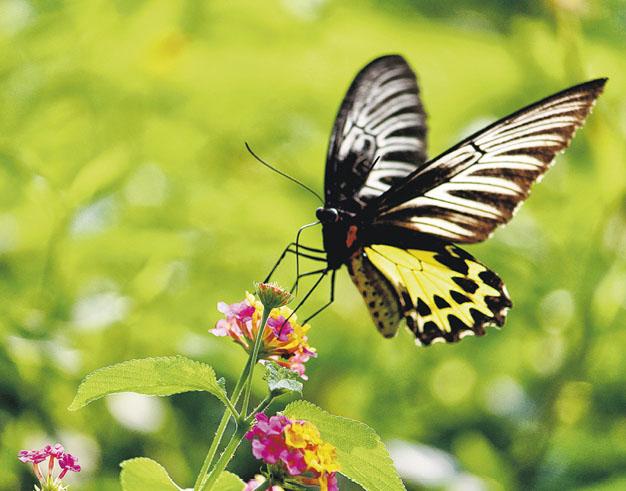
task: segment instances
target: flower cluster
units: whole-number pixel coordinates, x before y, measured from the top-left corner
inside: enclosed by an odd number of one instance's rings
[[[316,356],[315,349],[309,346],[306,334],[310,327],[307,323],[305,326],[298,324],[296,315],[286,305],[282,305],[271,310],[266,327],[263,331],[259,359],[271,360],[297,373],[306,380],[304,364],[312,357]],[[215,328],[209,331],[214,335],[221,336],[229,336],[247,351],[252,352],[254,345],[254,341],[259,330],[264,308],[263,303],[250,293],[246,293],[246,297],[243,301],[229,305],[223,302],[218,303],[218,310],[224,314],[225,318],[218,321]]]
[[[18,458],[21,462],[33,464],[33,470],[42,487],[35,486],[35,490],[52,491],[63,491],[67,488],[61,482],[68,471],[76,472],[80,472],[81,468],[76,457],[65,451],[64,447],[59,443],[52,445],[47,445],[41,449],[35,450],[23,450],[18,453]],[[45,477],[42,473],[39,464],[48,460],[47,473]],[[56,478],[53,472],[55,460],[61,470]]]
[[[255,426],[246,434],[246,438],[251,442],[253,455],[268,464],[270,479],[285,483],[293,482],[300,485],[309,486],[318,485],[321,491],[338,491],[336,473],[339,469],[335,447],[328,443],[323,441],[316,426],[309,421],[299,420],[291,420],[282,415],[273,416],[268,418],[264,413],[257,413]]]

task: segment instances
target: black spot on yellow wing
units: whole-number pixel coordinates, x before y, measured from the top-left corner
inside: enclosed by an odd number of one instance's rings
[[[352,257],[348,265],[350,276],[363,297],[373,320],[377,328],[384,337],[393,337],[403,316],[401,312],[401,302],[396,291],[383,274],[374,267],[362,250],[358,250]]]
[[[443,309],[450,308],[451,306],[447,301],[438,295],[434,294],[436,295],[433,295],[433,299],[436,307],[439,309]]]
[[[452,277],[453,281],[459,286],[460,286],[462,290],[468,293],[475,293],[478,288],[477,283],[471,279],[463,277]]]
[[[467,302],[471,302],[471,300],[466,296],[459,292],[455,290],[451,290],[450,292],[451,296],[456,303],[458,304],[462,304]]]
[[[418,314],[423,316],[427,316],[431,314],[431,310],[421,298],[418,298],[418,300],[416,308]]]
[[[415,335],[419,344],[427,345],[437,342],[455,342],[468,335],[483,335],[487,325],[503,325],[507,311],[512,305],[501,279],[466,252],[452,244],[442,243],[438,250],[402,249],[386,245],[373,245],[365,247],[362,254],[353,260],[351,271],[358,271],[369,280],[358,278],[353,272],[353,278],[368,303],[368,296],[380,291],[385,299],[373,309],[370,305],[370,311],[381,332],[387,337],[395,334],[399,322],[404,316],[408,327]],[[379,323],[383,311],[385,315],[384,323]]]

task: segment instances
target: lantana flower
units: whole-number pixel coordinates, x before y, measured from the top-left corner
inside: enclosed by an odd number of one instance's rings
[[[268,464],[269,478],[274,482],[283,483],[288,487],[289,483],[306,486],[319,486],[321,491],[338,491],[336,473],[340,468],[336,458],[336,448],[328,443],[323,441],[317,428],[313,423],[303,420],[291,420],[283,415],[269,417],[259,412],[256,416],[256,423],[245,436],[251,443],[253,455]]]
[[[284,304],[290,294],[273,285],[262,284],[256,287],[259,294],[270,298],[265,298],[266,305],[272,305],[271,298],[282,300],[275,304],[279,306],[271,310],[266,327],[262,335],[262,343],[259,354],[259,359],[271,360],[297,373],[306,381],[305,368],[305,363],[311,358],[316,356],[315,348],[309,347],[307,333],[310,328],[309,324],[303,325],[299,324],[296,316],[291,309]],[[218,310],[224,314],[224,318],[218,321],[215,328],[208,331],[217,336],[229,336],[248,352],[253,351],[254,341],[259,330],[264,308],[264,304],[252,294],[246,292],[246,298],[239,303],[227,304],[221,301],[218,305]]]
[[[22,462],[32,464],[34,473],[38,480],[41,487],[35,485],[35,491],[66,491],[68,487],[61,482],[69,471],[74,472],[80,472],[81,468],[76,457],[65,451],[64,447],[59,443],[52,445],[48,444],[41,449],[35,450],[23,450],[18,453],[18,459]],[[47,471],[45,476],[41,473],[40,464],[48,459]],[[54,471],[56,462],[61,471],[55,476]]]

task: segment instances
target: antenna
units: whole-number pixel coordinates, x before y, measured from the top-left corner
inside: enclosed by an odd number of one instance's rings
[[[317,192],[316,192],[308,186],[278,169],[266,162],[257,155],[256,155],[247,142],[244,142],[247,150],[253,157],[263,165],[267,167],[271,170],[288,179],[302,187],[311,193],[324,205],[324,201]]]

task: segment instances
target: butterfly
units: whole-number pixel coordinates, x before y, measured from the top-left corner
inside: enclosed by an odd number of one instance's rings
[[[601,78],[568,88],[517,111],[476,132],[429,161],[426,152],[426,118],[415,74],[402,56],[388,55],[373,60],[359,72],[349,88],[336,116],[327,155],[323,206],[316,210],[317,224],[322,224],[323,250],[299,245],[299,238],[285,249],[269,278],[287,252],[325,262],[325,268],[297,275],[298,279],[313,274],[320,276],[298,305],[302,304],[327,274],[331,274],[330,299],[314,316],[333,302],[335,272],[344,265],[363,298],[375,325],[384,337],[394,337],[403,319],[420,345],[457,341],[469,335],[483,335],[488,325],[502,326],[512,303],[505,287],[498,275],[456,244],[478,243],[487,239],[499,225],[506,224],[529,194],[531,187],[551,167],[556,155],[568,146],[575,132],[584,122],[608,79]]]

